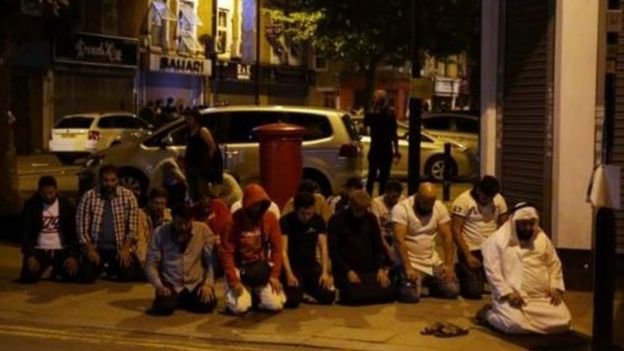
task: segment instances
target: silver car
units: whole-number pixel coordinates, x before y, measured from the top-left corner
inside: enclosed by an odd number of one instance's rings
[[[423,114],[422,119],[422,125],[425,130],[433,136],[457,142],[471,149],[478,149],[479,145],[479,132],[480,128],[479,119],[477,116],[459,113],[445,112],[431,113]]]
[[[478,170],[478,163],[476,155],[476,151],[454,141],[436,137],[423,130],[421,131],[420,170],[421,174],[438,181],[443,180],[444,168],[444,144],[448,142],[451,146],[452,169],[450,174],[454,177],[461,177],[465,178],[475,176]],[[397,132],[399,139],[399,149],[402,156],[400,160],[392,165],[391,173],[391,177],[401,180],[407,179],[408,173],[408,155],[409,145],[408,138],[409,128],[407,124],[399,122]],[[367,155],[370,144],[370,137],[367,129],[363,125],[363,119],[355,119],[356,127],[360,133],[365,155]],[[366,174],[368,170],[367,158],[364,156],[364,170]]]
[[[362,177],[362,150],[357,132],[348,113],[339,110],[319,108],[275,106],[232,106],[205,109],[201,111],[203,125],[207,127],[221,145],[225,170],[235,176],[242,185],[260,180],[259,168],[259,144],[253,129],[259,126],[281,121],[302,126],[306,128],[303,138],[303,178],[315,181],[325,194],[336,193],[349,177]],[[126,140],[106,151],[91,157],[81,173],[80,185],[81,191],[93,185],[99,168],[102,164],[111,164],[119,167],[121,184],[137,193],[140,199],[144,196],[150,182],[165,160],[176,159],[184,155],[187,132],[187,126],[181,118],[161,128],[148,137],[138,141]]]

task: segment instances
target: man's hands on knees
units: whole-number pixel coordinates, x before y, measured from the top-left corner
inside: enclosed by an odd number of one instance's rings
[[[282,285],[278,278],[272,277],[269,280],[269,285],[271,286],[272,290],[275,294],[280,294],[282,291]]]
[[[377,280],[380,285],[384,288],[385,288],[389,287],[391,283],[389,278],[388,276],[388,272],[384,269],[379,269],[377,273]]]
[[[31,256],[27,258],[26,262],[29,272],[33,273],[37,272],[40,268],[40,265],[36,258]]]
[[[96,249],[91,245],[87,245],[85,248],[85,252],[88,260],[92,263],[96,265],[99,265],[101,260],[100,256]]]
[[[480,261],[471,253],[467,253],[466,255],[466,259],[467,263],[470,268],[470,269],[475,270],[481,267],[482,265]]]
[[[199,288],[197,293],[200,300],[203,304],[206,304],[211,302],[215,300],[215,295],[213,287],[209,284],[205,284],[200,289]]]
[[[333,288],[333,283],[334,285],[333,278],[330,274],[326,273],[324,273],[320,276],[319,280],[319,284],[325,289],[329,289]]]
[[[166,297],[171,296],[172,293],[171,289],[165,286],[157,286],[156,289],[156,294],[161,297]]]
[[[231,285],[230,283],[230,288],[236,297],[242,295],[244,288],[243,284],[239,281],[235,282],[234,281]]]
[[[563,291],[562,291],[558,289],[551,289],[547,291],[547,294],[550,298],[550,303],[555,306],[556,306],[560,305],[563,301]]]
[[[70,276],[75,276],[78,270],[78,262],[76,258],[74,257],[69,257],[65,259],[63,264],[66,271]]]
[[[511,306],[515,308],[520,308],[527,304],[526,303],[520,294],[516,292],[515,292],[508,294],[503,297]]]
[[[128,267],[131,265],[132,259],[132,254],[130,248],[129,248],[125,246],[123,247],[122,247],[117,256],[117,259],[121,267]]]
[[[356,272],[352,270],[349,270],[347,274],[347,278],[350,284],[359,284],[361,283],[361,279],[360,278]]]

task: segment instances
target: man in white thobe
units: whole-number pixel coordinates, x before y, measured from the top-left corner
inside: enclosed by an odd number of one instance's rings
[[[482,251],[486,276],[492,287],[493,303],[479,313],[490,326],[503,332],[512,334],[525,333],[553,334],[566,332],[570,330],[571,317],[568,309],[563,300],[564,285],[560,261],[552,244],[547,236],[538,225],[539,219],[536,209],[525,204],[519,204],[510,219],[482,245]]]

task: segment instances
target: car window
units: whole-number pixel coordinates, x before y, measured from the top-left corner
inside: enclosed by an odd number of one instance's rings
[[[368,130],[363,123],[363,119],[353,119],[348,115],[344,115],[342,118],[343,123],[352,141],[353,140],[359,140],[360,135],[368,136]]]
[[[185,124],[182,122],[180,123],[176,123],[162,129],[158,132],[147,138],[143,143],[146,146],[151,147],[155,147],[160,146],[162,139],[166,137],[169,134],[181,128]]]
[[[98,124],[98,128],[107,129],[137,129],[142,127],[139,121],[135,117],[127,116],[107,116],[100,118]]]
[[[421,142],[428,142],[433,143],[434,141],[433,139],[421,133]]]
[[[278,122],[281,112],[263,111],[258,112],[254,111],[240,111],[236,112],[230,112],[228,118],[223,118],[223,128],[221,132],[222,141],[228,143],[247,143],[257,141],[257,137],[253,129],[262,125]]]
[[[457,118],[456,121],[457,132],[467,133],[478,134],[480,129],[478,120],[476,120],[465,118]]]
[[[423,126],[427,129],[435,130],[446,131],[450,130],[450,121],[448,118],[444,117],[439,117],[441,118],[427,118],[422,120],[422,122]]]
[[[173,141],[173,145],[176,146],[185,146],[187,142],[188,130],[188,129],[185,124],[181,124],[183,125],[181,126],[170,133],[171,136]]]
[[[75,116],[77,117],[67,117],[60,120],[57,124],[55,128],[68,129],[89,129],[94,119],[93,117]]]
[[[282,122],[294,124],[306,128],[303,135],[303,141],[321,139],[326,138],[331,136],[333,132],[330,122],[326,116],[312,114],[298,113],[289,113],[283,116]]]

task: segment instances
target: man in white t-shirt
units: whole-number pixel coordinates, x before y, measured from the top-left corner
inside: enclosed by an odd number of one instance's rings
[[[436,191],[432,183],[426,182],[421,184],[417,193],[396,205],[392,211],[392,221],[394,225],[394,233],[404,272],[406,282],[416,283],[417,291],[417,296],[406,299],[399,293],[399,300],[405,302],[417,302],[420,297],[421,284],[428,286],[430,296],[453,299],[457,297],[460,289],[453,270],[453,241],[450,228],[450,217],[448,211],[442,202],[436,199]],[[438,233],[443,236],[444,260],[440,259],[436,250],[435,238]]]
[[[393,247],[394,240],[393,231],[393,224],[391,218],[391,211],[399,202],[404,200],[406,198],[402,195],[403,187],[398,181],[392,180],[386,184],[385,194],[384,194],[373,199],[371,206],[371,211],[376,217],[380,227],[382,235],[382,240],[387,256],[394,264],[398,263],[398,258],[395,253]]]
[[[38,281],[48,268],[52,266],[51,279],[69,281],[76,277],[78,269],[78,240],[76,234],[74,222],[76,208],[74,202],[69,199],[59,195],[56,180],[50,176],[44,176],[39,179],[38,190],[25,204],[22,214],[22,227],[23,241],[22,245],[23,263],[20,276],[20,283],[34,283]]]
[[[461,293],[464,298],[475,299],[480,299],[482,294],[485,281],[485,275],[483,269],[483,261],[480,249],[483,242],[489,238],[507,219],[507,205],[504,198],[499,193],[499,183],[496,178],[486,175],[469,190],[458,196],[452,204],[452,226],[453,236],[458,249],[458,256],[459,260],[456,269],[457,276],[460,283]]]

